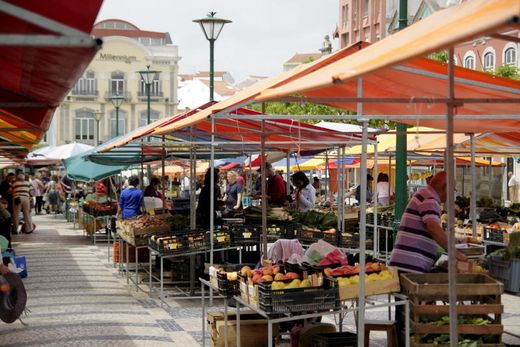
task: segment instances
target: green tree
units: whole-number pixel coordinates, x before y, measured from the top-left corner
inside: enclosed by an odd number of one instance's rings
[[[354,115],[357,113],[336,108],[330,106],[312,103],[295,103],[273,102],[265,102],[265,114],[286,115],[340,115],[344,114],[349,115]],[[369,120],[369,126],[375,128],[380,128],[395,129],[395,122],[382,120]],[[336,119],[327,121],[342,123],[360,125],[361,123],[355,120],[349,119]],[[315,119],[310,119],[301,121],[310,124],[316,124],[321,120]],[[251,109],[261,112],[261,105],[257,104],[250,106]]]
[[[502,65],[504,66],[499,66],[493,73],[494,75],[507,78],[518,80],[520,80],[520,71],[517,67],[509,65]]]
[[[430,54],[429,58],[440,62],[447,63],[448,61],[448,55],[447,51],[443,50],[441,51],[435,52],[431,54]]]

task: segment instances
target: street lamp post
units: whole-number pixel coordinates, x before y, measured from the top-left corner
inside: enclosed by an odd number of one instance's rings
[[[147,124],[150,124],[151,119],[151,86],[155,78],[161,71],[150,70],[150,65],[147,65],[145,70],[138,71],[140,75],[142,80],[145,84],[146,93],[147,97]],[[147,175],[150,180],[151,177],[151,170],[150,165],[147,165]],[[150,141],[150,137],[148,137],[148,142]],[[141,182],[142,184],[145,182]]]
[[[101,144],[99,132],[99,123],[101,118],[103,114],[104,113],[100,111],[96,111],[95,113],[94,111],[94,115],[96,122],[96,139],[97,145],[99,145]]]
[[[160,72],[161,71],[158,71],[150,70],[150,65],[148,65],[145,70],[138,71],[140,75],[142,80],[145,84],[146,93],[147,97],[147,124],[150,124],[150,116],[151,110],[150,106],[151,90],[151,85],[153,82],[155,78]]]
[[[116,124],[115,128],[116,132],[115,135],[116,137],[119,136],[119,109],[123,102],[125,98],[123,96],[117,95],[115,95],[110,97],[112,104],[115,108],[116,112]]]
[[[192,21],[199,24],[206,38],[210,43],[210,101],[214,101],[214,43],[218,38],[225,24],[233,22],[225,19],[214,18],[216,12],[209,12],[206,18],[198,19]]]

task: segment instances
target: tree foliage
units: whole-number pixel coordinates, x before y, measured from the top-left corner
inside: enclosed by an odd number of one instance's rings
[[[350,111],[336,108],[325,105],[310,103],[295,103],[273,102],[265,102],[265,114],[284,115],[354,115],[357,113]],[[395,128],[395,123],[390,121],[378,120],[369,120],[369,127],[393,129]],[[361,125],[361,123],[355,120],[349,119],[336,119],[332,120],[323,119],[332,122]],[[309,124],[317,124],[321,119],[300,120]],[[261,105],[256,104],[249,107],[261,113]]]
[[[520,71],[517,67],[509,65],[502,65],[504,66],[499,66],[494,72],[493,74],[497,76],[504,77],[517,80],[520,80]]]
[[[430,59],[445,63],[449,62],[448,61],[448,52],[444,50],[436,52],[435,52],[429,55]]]

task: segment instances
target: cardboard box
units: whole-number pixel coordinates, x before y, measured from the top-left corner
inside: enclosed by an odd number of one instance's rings
[[[386,268],[392,273],[392,277],[387,279],[382,279],[375,281],[365,282],[365,296],[377,295],[382,294],[395,292],[399,292],[400,290],[399,276],[397,268],[393,267]],[[344,286],[339,287],[339,296],[340,300],[346,300],[350,299],[357,298],[359,293],[359,284],[351,284],[350,285]]]
[[[251,311],[241,311],[240,320],[240,325],[241,347],[268,347],[267,329],[267,321],[261,316]],[[224,333],[225,334],[224,316],[223,312],[208,312],[207,318],[208,320],[209,330],[211,334],[212,345],[216,347],[225,347]],[[228,312],[228,346],[231,347],[236,346],[236,316],[235,312]],[[278,325],[273,323],[273,337],[278,336]]]

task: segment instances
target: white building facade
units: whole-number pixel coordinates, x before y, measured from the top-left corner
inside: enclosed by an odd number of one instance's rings
[[[44,140],[48,145],[58,145],[71,142],[77,142],[95,145],[154,121],[177,113],[178,65],[179,60],[178,47],[172,44],[168,33],[142,31],[133,24],[120,20],[105,20],[95,25],[92,34],[103,38],[103,47],[56,111],[50,128]],[[147,66],[152,70],[158,71],[150,87],[150,117],[148,114],[146,86],[137,71],[146,70]],[[122,96],[124,99],[117,113],[111,100],[112,96]],[[98,123],[99,121],[99,138],[97,138]]]

